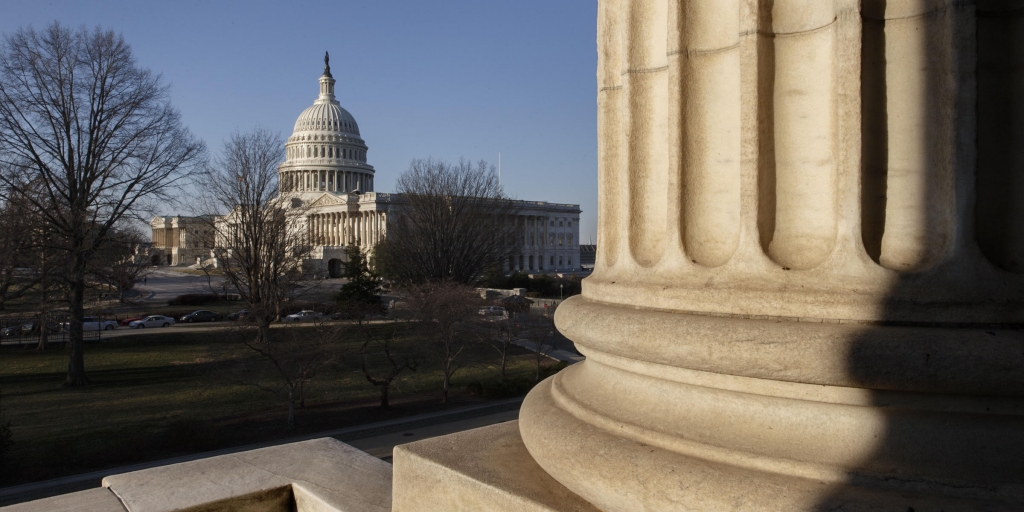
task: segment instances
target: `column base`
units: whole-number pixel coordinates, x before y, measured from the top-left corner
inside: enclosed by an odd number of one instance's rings
[[[393,512],[404,512],[450,510],[540,512],[587,512],[599,510],[573,493],[545,473],[529,454],[520,437],[518,423],[513,421],[402,445],[395,448],[393,458]]]
[[[817,480],[743,466],[750,461],[733,464],[683,454],[627,438],[621,434],[602,429],[581,420],[560,406],[552,390],[557,376],[546,380],[532,390],[523,405],[519,423],[527,447],[545,469],[569,489],[587,498],[601,510],[614,511],[657,510],[683,510],[804,511],[841,510],[845,512],[968,511],[1021,511],[1022,503],[1010,500],[988,499],[969,499],[920,491],[925,482],[897,481],[876,488],[853,475],[845,482]]]

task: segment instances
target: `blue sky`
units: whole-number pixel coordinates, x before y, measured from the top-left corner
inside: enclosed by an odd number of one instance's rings
[[[71,25],[102,26],[122,33],[141,64],[162,74],[172,87],[171,96],[186,125],[216,152],[231,132],[263,126],[290,136],[296,116],[316,98],[324,50],[330,51],[339,102],[354,115],[369,149],[368,160],[377,169],[376,190],[391,191],[396,177],[417,157],[485,159],[495,164],[500,150],[505,191],[520,199],[581,204],[582,213],[580,239],[585,242],[596,233],[596,3],[592,0],[444,0],[402,0],[294,2],[172,1],[0,1],[0,32],[9,33],[29,24],[39,28],[55,20]]]

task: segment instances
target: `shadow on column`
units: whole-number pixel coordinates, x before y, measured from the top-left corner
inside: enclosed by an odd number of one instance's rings
[[[1024,334],[1020,324],[1024,286],[1018,273],[1017,243],[1024,228],[1016,210],[1024,201],[1021,191],[1024,139],[1018,105],[1024,103],[1024,88],[1013,86],[1020,79],[1023,2],[1000,2],[979,0],[975,42],[973,2],[951,2],[953,37],[929,41],[929,55],[948,53],[954,61],[954,79],[929,72],[927,97],[936,97],[940,88],[953,87],[955,108],[927,108],[928,126],[950,121],[932,117],[942,112],[956,111],[953,160],[956,205],[937,205],[935,196],[923,198],[928,213],[956,207],[958,249],[933,268],[915,273],[902,273],[883,304],[882,323],[864,327],[862,334],[848,346],[847,371],[857,387],[871,391],[870,402],[884,422],[873,451],[850,471],[846,483],[832,490],[816,508],[821,511],[888,510],[903,512],[1023,510],[1024,505]],[[877,262],[885,216],[886,132],[885,36],[883,23],[865,20],[863,54],[864,194],[865,246]],[[971,123],[977,108],[977,137],[962,123]],[[975,237],[995,266],[981,260]],[[974,90],[975,54],[977,59],[977,98]],[[944,222],[926,214],[922,222]]]

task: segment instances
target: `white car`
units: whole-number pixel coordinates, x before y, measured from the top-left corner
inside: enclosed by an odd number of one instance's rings
[[[158,327],[168,327],[176,322],[170,317],[158,315],[151,315],[139,320],[133,321],[128,324],[128,327],[133,328]]]
[[[108,331],[117,329],[118,325],[116,321],[102,319],[98,317],[87,317],[89,316],[83,318],[83,331],[96,331],[101,330]],[[70,322],[66,322],[62,324],[65,329],[70,330]]]
[[[317,321],[322,320],[323,314],[312,310],[303,310],[294,314],[288,315],[283,318],[282,321],[287,322],[300,322]]]

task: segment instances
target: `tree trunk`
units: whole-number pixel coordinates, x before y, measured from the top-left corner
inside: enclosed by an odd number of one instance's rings
[[[288,411],[288,426],[289,430],[294,429],[294,412],[295,408],[294,391],[294,387],[290,385],[288,395],[289,408]]]
[[[89,381],[85,373],[84,362],[84,334],[83,329],[84,307],[85,277],[85,258],[80,252],[75,255],[75,260],[72,269],[70,310],[69,357],[67,378],[64,385],[70,387],[82,386],[87,385]]]
[[[501,353],[501,359],[500,374],[501,380],[504,380],[506,375],[506,360],[508,345],[503,345],[503,349]]]
[[[380,385],[381,389],[380,401],[380,405],[381,409],[389,409],[389,390],[390,382],[385,382]]]
[[[448,399],[450,383],[450,375],[446,364],[446,368],[444,369],[443,382],[442,403],[447,403]]]
[[[44,314],[40,314],[40,333],[39,342],[37,346],[37,351],[45,351],[48,347],[48,315]]]
[[[258,315],[256,319],[258,327],[257,343],[269,343],[270,335],[269,333],[270,329],[270,322],[263,315]]]

